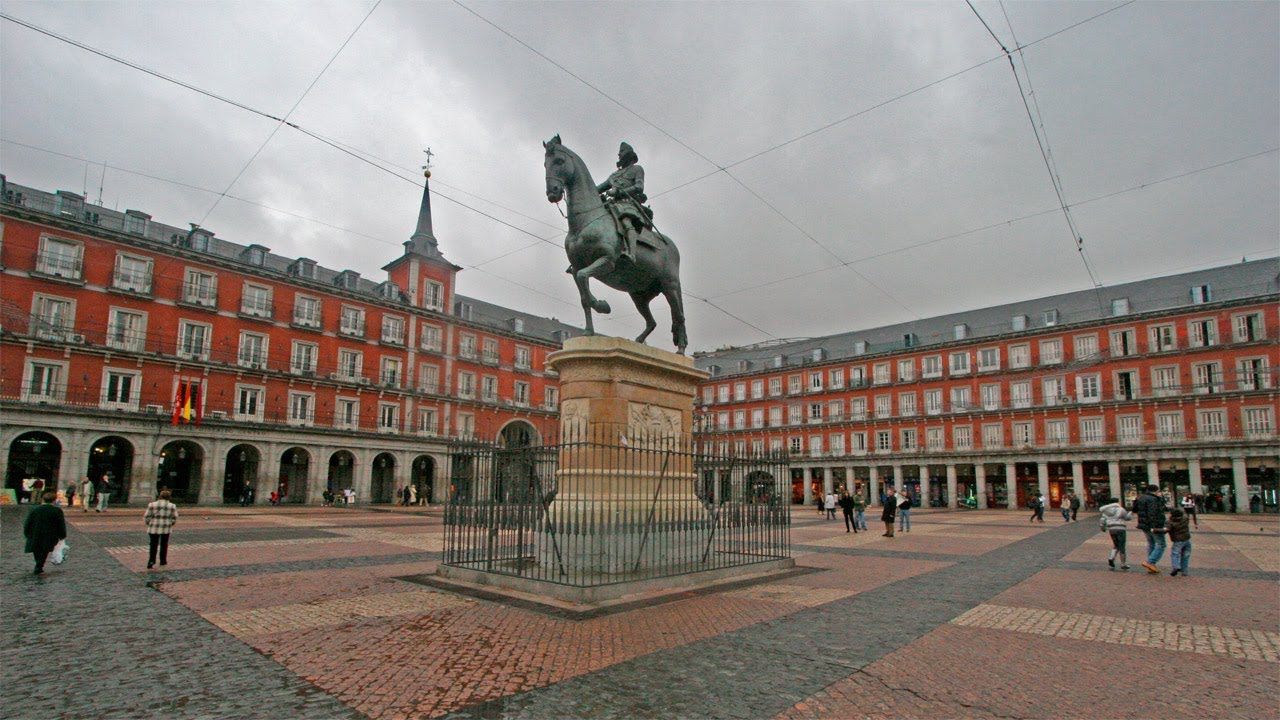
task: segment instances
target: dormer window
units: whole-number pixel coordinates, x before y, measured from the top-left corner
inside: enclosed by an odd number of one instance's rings
[[[1127,298],[1116,298],[1111,301],[1111,312],[1112,316],[1123,316],[1129,314],[1129,299]]]
[[[749,360],[740,360],[738,364],[738,372],[746,372],[751,370],[752,366],[752,362]]]
[[[349,290],[356,290],[359,284],[360,274],[357,272],[349,270],[343,270],[334,278],[334,282],[337,287]]]
[[[772,360],[772,366],[775,368],[781,368],[785,366],[786,360],[786,356],[781,354],[774,356]]]
[[[969,329],[968,324],[957,324],[953,326],[953,336],[955,340],[963,340],[969,338]]]
[[[867,350],[867,341],[855,341],[854,346],[854,355],[861,355],[866,354]]]
[[[814,348],[811,352],[810,357],[812,362],[818,362],[824,360],[826,356],[826,352],[824,348]]]
[[[1028,325],[1028,315],[1014,315],[1011,319],[1011,329],[1014,331],[1023,331],[1027,329]]]
[[[197,224],[192,224],[191,229],[185,238],[183,238],[180,244],[192,250],[200,252],[209,252],[212,238],[214,233],[201,228]]]
[[[907,333],[903,335],[903,346],[907,348],[918,346],[918,336],[914,333]]]
[[[307,279],[315,279],[316,261],[306,258],[298,258],[288,266],[288,273],[292,276]]]
[[[1202,304],[1211,302],[1212,297],[1210,285],[1205,284],[1191,287],[1191,302],[1194,304]]]
[[[124,232],[135,235],[145,235],[151,216],[145,213],[135,210],[126,210],[124,221]]]
[[[387,281],[380,284],[378,290],[380,297],[390,300],[396,300],[400,299],[400,289],[397,283],[391,281]]]
[[[56,193],[56,208],[58,214],[79,220],[83,211],[84,199],[81,195],[59,189]]]
[[[1044,311],[1043,316],[1043,326],[1050,327],[1057,325],[1059,320],[1059,314],[1057,308]]]
[[[466,302],[458,302],[455,308],[455,312],[456,316],[464,320],[470,321],[472,318],[472,311],[473,309],[471,304]]]
[[[509,322],[513,332],[518,333],[524,333],[524,320],[521,318],[511,318]]]
[[[263,266],[269,249],[260,245],[254,244],[246,248],[241,254],[241,259],[250,264],[256,266]]]

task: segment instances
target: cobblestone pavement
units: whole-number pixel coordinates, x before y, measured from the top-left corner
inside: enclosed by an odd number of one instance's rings
[[[22,508],[3,509],[3,659],[11,674],[0,695],[0,715],[7,719],[196,717],[543,718],[1114,718],[1272,718],[1280,704],[1280,518],[1202,516],[1187,579],[1138,571],[1110,571],[1105,562],[1109,542],[1088,513],[1077,523],[1028,524],[1022,512],[915,510],[912,531],[890,539],[875,532],[845,534],[843,524],[797,509],[791,533],[800,573],[577,618],[447,592],[407,580],[435,571],[443,535],[438,509],[234,508],[184,508],[165,572],[146,571],[146,539],[137,508],[114,509],[104,514],[71,512],[73,558],[39,580],[30,575],[30,556],[20,554]],[[58,678],[49,692],[33,694],[37,677]],[[1144,537],[1129,536],[1135,568]]]

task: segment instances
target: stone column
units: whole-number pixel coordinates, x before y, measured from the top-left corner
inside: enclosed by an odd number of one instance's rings
[[[1233,457],[1232,461],[1233,481],[1233,491],[1236,497],[1237,513],[1252,513],[1250,498],[1248,494],[1246,461],[1244,457]]]
[[[881,507],[878,470],[878,466],[873,464],[868,467],[868,477],[869,507]]]
[[[980,509],[987,509],[988,505],[986,489],[986,475],[985,464],[981,463],[974,463],[974,471],[976,483],[977,501],[977,507]]]
[[[899,494],[903,493],[904,485],[904,477],[903,466],[899,465],[892,465],[893,470],[895,491]]]
[[[1071,461],[1073,485],[1072,483],[1073,491],[1083,505],[1086,498],[1084,484],[1084,471],[1082,461],[1078,460]]]
[[[853,495],[855,491],[855,487],[854,470],[853,466],[847,466],[844,468],[845,472],[845,489],[848,494]]]
[[[1005,476],[1007,500],[1007,509],[1017,509],[1017,504],[1016,486],[1017,481],[1016,472],[1016,463],[1006,463],[1005,468]]]
[[[952,509],[958,508],[957,487],[957,470],[955,464],[949,463],[946,466],[946,478],[948,498],[947,502],[947,506]]]
[[[931,507],[931,501],[930,488],[931,482],[928,465],[918,465],[917,472],[920,479],[920,497],[916,498],[916,507]]]
[[[1046,498],[1046,503],[1048,502],[1049,492],[1049,482],[1048,463],[1042,459],[1037,461],[1038,492]]]
[[[1159,462],[1155,460],[1149,460],[1147,463],[1147,482],[1150,484],[1160,486]]]
[[[1187,461],[1188,463],[1188,472],[1190,484],[1190,492],[1194,495],[1202,494],[1203,490],[1202,471],[1200,458],[1196,457],[1189,457]]]
[[[1108,459],[1109,491],[1112,497],[1123,504],[1122,488],[1121,483],[1121,465],[1119,459]]]
[[[812,490],[811,473],[810,469],[805,468],[801,468],[801,473],[803,489],[803,503],[805,507],[810,509],[814,502]]]
[[[822,468],[823,478],[824,496],[834,492],[834,485],[832,468],[828,467]]]

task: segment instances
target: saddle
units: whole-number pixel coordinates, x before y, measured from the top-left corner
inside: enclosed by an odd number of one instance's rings
[[[631,217],[643,231],[637,236],[636,242],[656,250],[660,248],[656,243],[666,244],[666,239],[657,233],[652,222],[653,213],[652,209],[631,199],[622,199],[604,203],[614,220],[617,231],[621,237],[625,231],[622,221],[622,217]],[[648,229],[648,233],[642,232]]]

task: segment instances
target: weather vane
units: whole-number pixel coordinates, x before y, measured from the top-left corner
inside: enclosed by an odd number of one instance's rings
[[[424,173],[424,177],[430,177],[431,157],[432,159],[433,153],[429,146],[427,149],[423,151],[427,158],[427,164],[422,166]]]

